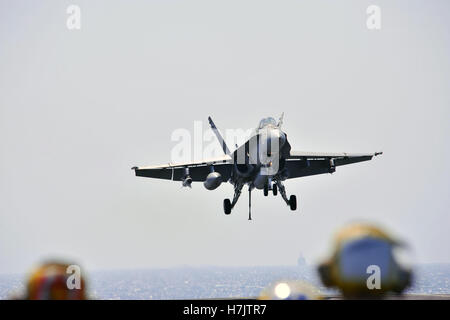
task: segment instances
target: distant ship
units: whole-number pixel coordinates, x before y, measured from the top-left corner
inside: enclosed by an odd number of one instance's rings
[[[309,267],[309,266],[306,260],[302,254],[300,254],[297,260],[297,263],[298,267],[305,268]]]

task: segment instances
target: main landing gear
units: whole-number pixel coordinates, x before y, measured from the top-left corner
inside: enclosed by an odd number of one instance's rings
[[[223,205],[225,214],[228,215],[232,212],[231,211],[237,202],[241,194],[241,191],[244,185],[243,183],[236,183],[234,187],[234,194],[232,202],[231,203],[230,199],[224,199]]]
[[[285,188],[281,181],[277,181],[276,185],[273,186],[275,187],[277,186],[283,199],[293,212],[294,211],[297,209],[297,199],[295,195],[291,195],[288,200]],[[274,194],[276,193],[275,191]]]
[[[233,200],[231,203],[230,199],[224,199],[223,205],[224,207],[224,214],[229,215],[234,206],[237,202],[241,194],[241,191],[244,185],[243,183],[239,183],[235,185],[235,190]],[[248,220],[252,220],[251,215],[251,192],[253,188],[250,184],[248,189],[249,193],[249,216]]]
[[[271,189],[275,197],[279,191],[283,199],[293,212],[297,209],[297,199],[295,195],[291,195],[288,199],[284,185],[281,181],[277,181],[272,184]],[[235,184],[234,189],[234,193],[233,200],[228,199],[224,199],[223,203],[224,213],[227,215],[229,215],[237,202],[241,194],[242,189],[245,184],[240,182]],[[249,184],[249,220],[252,220],[251,215],[251,193],[253,186]],[[267,184],[264,188],[264,195],[267,196],[269,192],[269,187]]]
[[[227,215],[229,215],[231,212],[232,206],[231,208],[231,203],[230,199],[224,199],[223,205],[224,209],[224,213]]]

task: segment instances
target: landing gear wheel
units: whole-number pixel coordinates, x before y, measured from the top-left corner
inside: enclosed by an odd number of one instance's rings
[[[264,196],[268,196],[269,188],[268,190],[268,185],[265,185],[263,190],[264,194]]]
[[[278,188],[276,184],[273,184],[272,191],[273,191],[273,195],[276,196],[277,196],[278,190]]]
[[[295,195],[291,195],[289,201],[289,205],[291,210],[293,211],[297,209],[297,200]]]
[[[231,203],[230,199],[224,199],[223,206],[224,208],[224,212],[227,216],[228,215],[231,213]]]

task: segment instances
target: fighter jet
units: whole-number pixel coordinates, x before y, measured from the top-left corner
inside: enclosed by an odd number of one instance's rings
[[[301,151],[292,151],[286,133],[282,131],[283,113],[278,122],[272,117],[262,119],[249,140],[232,152],[228,147],[212,119],[208,117],[210,126],[222,147],[224,155],[218,158],[186,163],[170,163],[164,165],[132,168],[137,176],[177,181],[181,181],[183,187],[191,187],[192,182],[202,182],[207,190],[215,190],[224,182],[230,182],[234,187],[234,195],[232,200],[226,198],[223,202],[224,214],[229,215],[239,199],[243,187],[247,184],[249,195],[249,220],[251,220],[251,193],[253,189],[263,190],[264,195],[268,196],[270,190],[275,197],[279,193],[286,204],[293,210],[297,210],[297,198],[293,194],[288,198],[284,184],[284,180],[308,176],[335,172],[337,166],[345,165],[370,160],[375,156],[382,154],[382,152],[367,154],[311,152]]]

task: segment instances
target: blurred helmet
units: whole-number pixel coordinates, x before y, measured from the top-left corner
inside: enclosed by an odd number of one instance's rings
[[[332,255],[327,261],[318,266],[318,270],[321,280],[325,286],[339,289],[347,297],[359,297],[380,295],[390,292],[400,293],[411,284],[412,273],[409,265],[405,264],[402,255],[406,250],[405,246],[377,227],[365,224],[352,224],[339,231],[335,237]]]
[[[261,300],[316,300],[321,298],[319,290],[312,285],[308,283],[301,281],[295,281],[289,280],[287,281],[279,281],[272,284],[261,291],[259,298]]]
[[[86,298],[85,293],[85,283],[80,274],[80,288],[69,288],[68,281],[72,274],[69,268],[71,265],[57,262],[51,262],[49,263],[44,263],[33,271],[30,276],[27,283],[27,292],[25,298],[31,300],[83,300]]]

